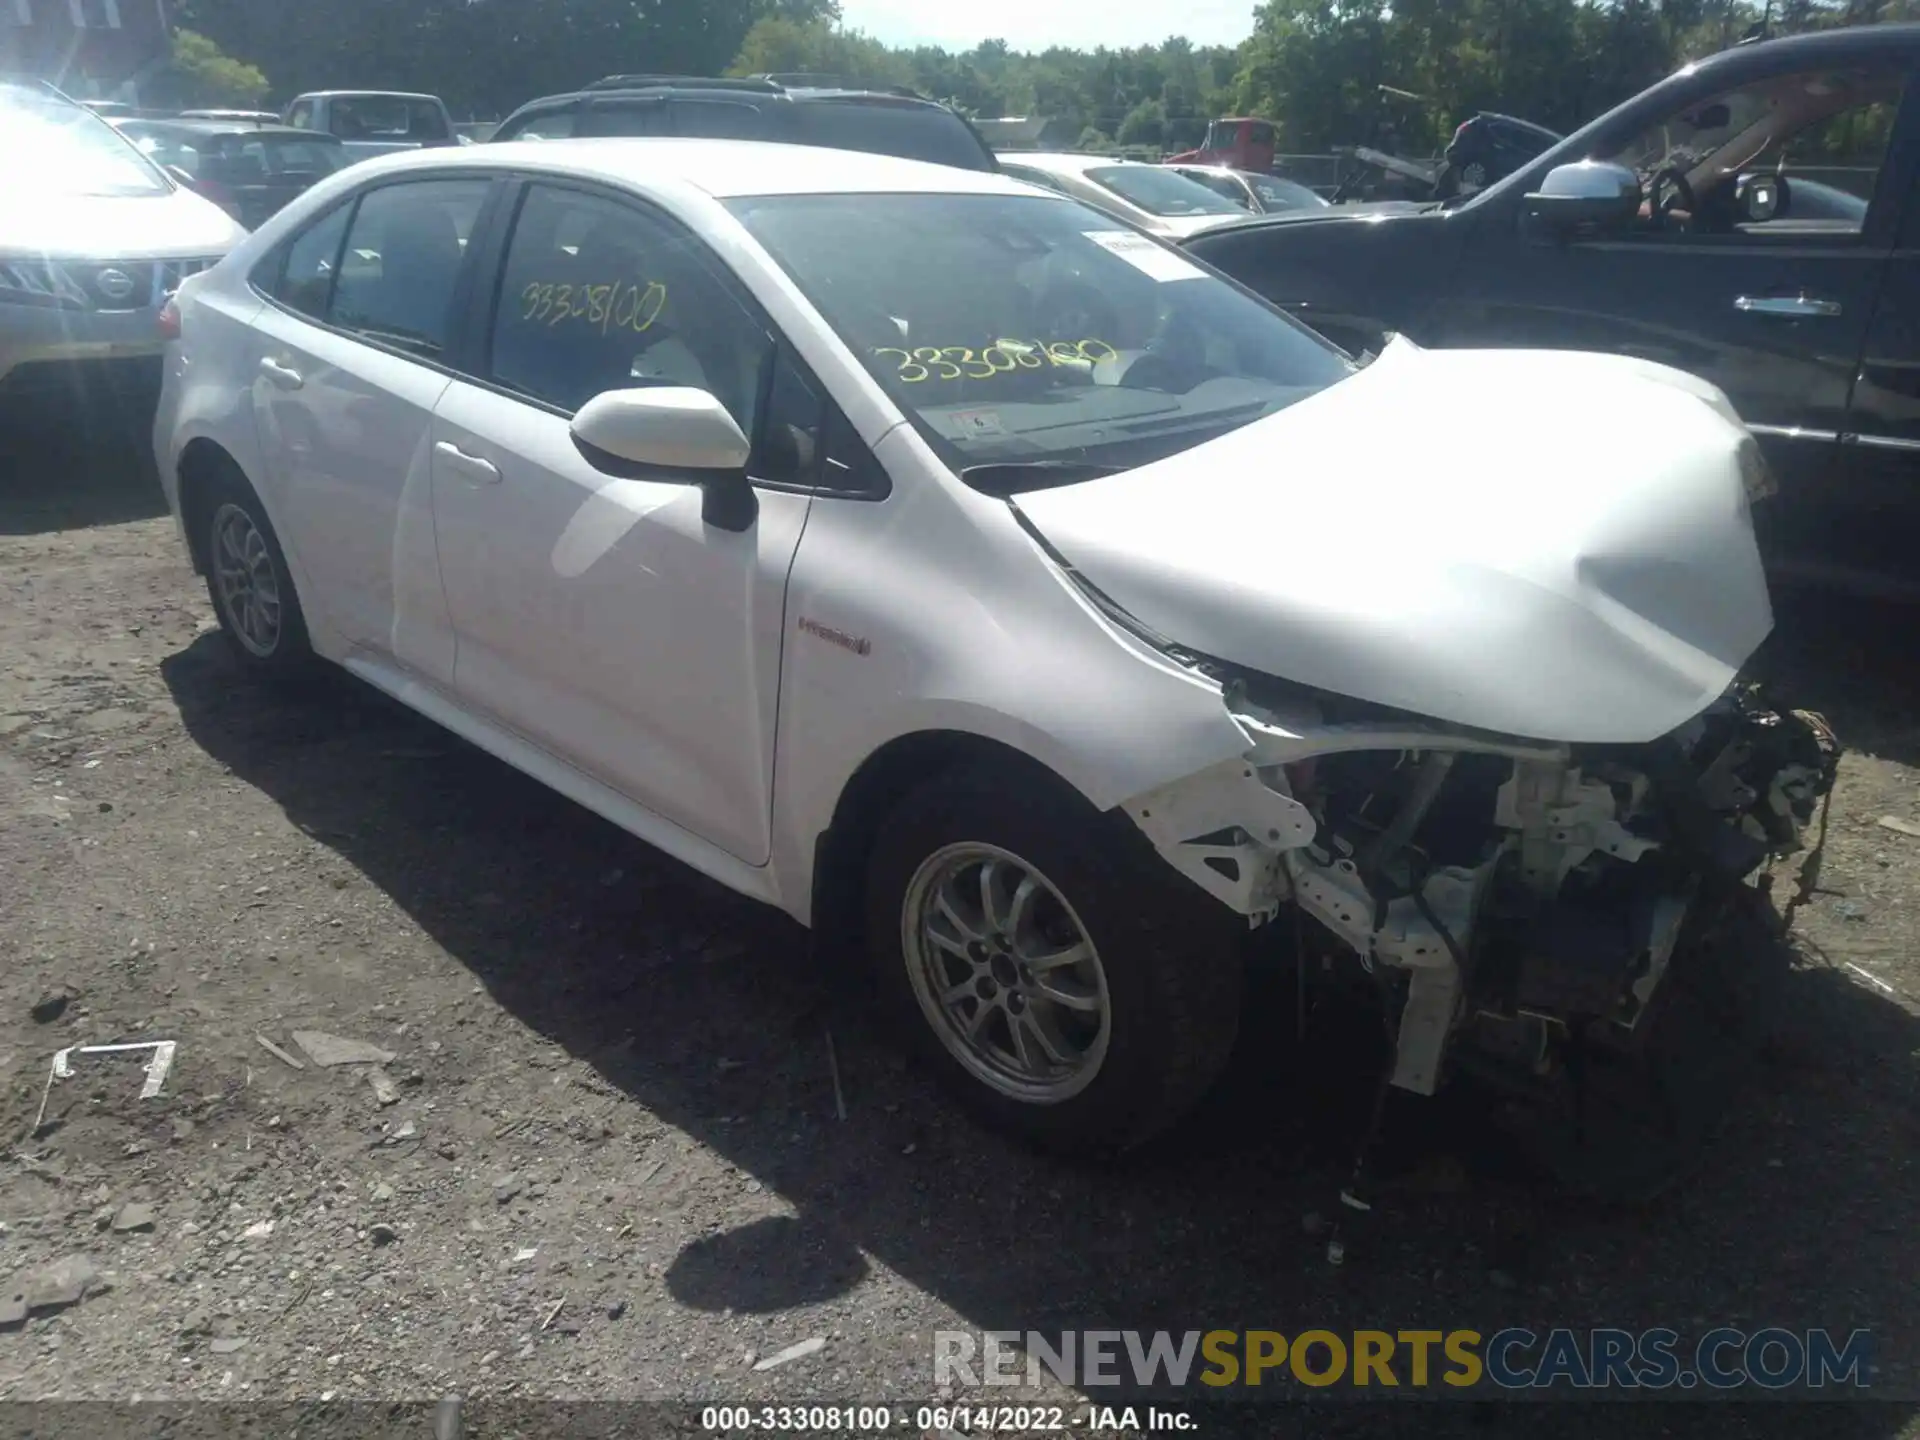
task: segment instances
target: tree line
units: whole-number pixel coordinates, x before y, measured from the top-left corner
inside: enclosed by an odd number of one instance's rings
[[[1283,152],[1313,153],[1386,138],[1411,152],[1431,152],[1460,120],[1483,108],[1514,114],[1560,131],[1570,130],[1684,64],[1761,30],[1780,35],[1828,26],[1920,19],[1920,0],[1266,0],[1252,7],[1253,33],[1239,46],[1197,46],[1177,36],[1155,46],[1015,52],[998,39],[959,52],[933,47],[893,48],[841,26],[836,0],[330,0],[176,0],[177,19],[198,43],[243,63],[231,71],[199,57],[216,87],[251,68],[276,101],[318,87],[393,88],[437,92],[462,117],[499,118],[527,99],[576,87],[608,73],[825,73],[864,83],[907,86],[980,117],[1033,116],[1053,120],[1049,138],[1173,149],[1197,143],[1211,118],[1246,113],[1274,120]]]

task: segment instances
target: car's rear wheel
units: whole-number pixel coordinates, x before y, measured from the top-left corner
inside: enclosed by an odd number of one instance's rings
[[[1055,1150],[1084,1154],[1118,1152],[1153,1137],[1189,1111],[1228,1059],[1238,1024],[1242,958],[1231,914],[1159,862],[1144,842],[1061,789],[983,767],[938,776],[908,797],[880,829],[869,870],[866,934],[883,993],[922,1056],[964,1103],[1000,1128]]]
[[[290,677],[308,670],[312,656],[304,617],[280,543],[255,492],[239,475],[229,473],[212,478],[196,505],[209,594],[222,629],[240,662],[252,670],[276,677]]]

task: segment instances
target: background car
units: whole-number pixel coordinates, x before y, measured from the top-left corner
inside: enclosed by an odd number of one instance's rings
[[[215,120],[133,120],[114,121],[116,128],[150,159],[181,172],[192,188],[252,229],[313,184],[349,163],[344,146],[333,136],[275,125],[270,127],[247,121]]]
[[[1168,164],[1164,167],[1198,183],[1254,213],[1300,213],[1328,208],[1331,202],[1306,186],[1277,176],[1238,170],[1227,166]]]
[[[996,170],[994,154],[967,121],[950,107],[907,90],[863,87],[825,76],[765,76],[731,79],[650,75],[616,75],[599,81],[581,91],[539,99],[519,108],[493,131],[488,143],[577,137],[644,136],[766,140],[899,156],[971,170]]]
[[[1248,218],[1248,210],[1241,204],[1165,166],[1129,161],[1101,155],[1023,151],[1000,156],[1002,172],[1086,202],[1150,233],[1172,239],[1190,236],[1219,225]]]
[[[1920,24],[1835,29],[1735,47],[1687,66],[1468,199],[1363,221],[1336,208],[1302,219],[1251,220],[1234,231],[1195,238],[1192,251],[1359,354],[1393,331],[1432,347],[1546,346],[1624,354],[1691,372],[1723,389],[1759,440],[1779,489],[1755,514],[1774,578],[1920,601],[1920,293]],[[1501,424],[1503,397],[1488,395],[1484,409],[1458,418],[1472,436]]]
[[[159,319],[165,301],[182,279],[211,265],[246,233],[233,218],[174,179],[95,113],[43,87],[0,83],[0,294],[0,399],[107,386],[147,403],[157,387],[164,339]]]

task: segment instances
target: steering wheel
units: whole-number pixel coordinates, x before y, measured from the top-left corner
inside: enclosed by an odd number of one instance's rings
[[[1669,213],[1676,209],[1683,209],[1690,218],[1698,213],[1698,203],[1694,192],[1684,172],[1676,166],[1668,166],[1655,174],[1652,180],[1649,197],[1649,218],[1654,229],[1667,228]]]

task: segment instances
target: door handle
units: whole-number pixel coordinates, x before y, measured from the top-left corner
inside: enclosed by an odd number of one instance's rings
[[[259,366],[260,373],[273,384],[285,390],[297,390],[305,384],[302,376],[297,370],[269,357],[261,360]]]
[[[1735,299],[1734,308],[1740,312],[1782,318],[1809,318],[1838,316],[1843,312],[1840,302],[1802,295],[1795,296],[1741,296]]]
[[[502,479],[501,472],[495,465],[483,458],[469,454],[451,442],[442,441],[434,443],[433,450],[435,456],[442,460],[453,470],[471,482],[479,484],[499,484]]]

